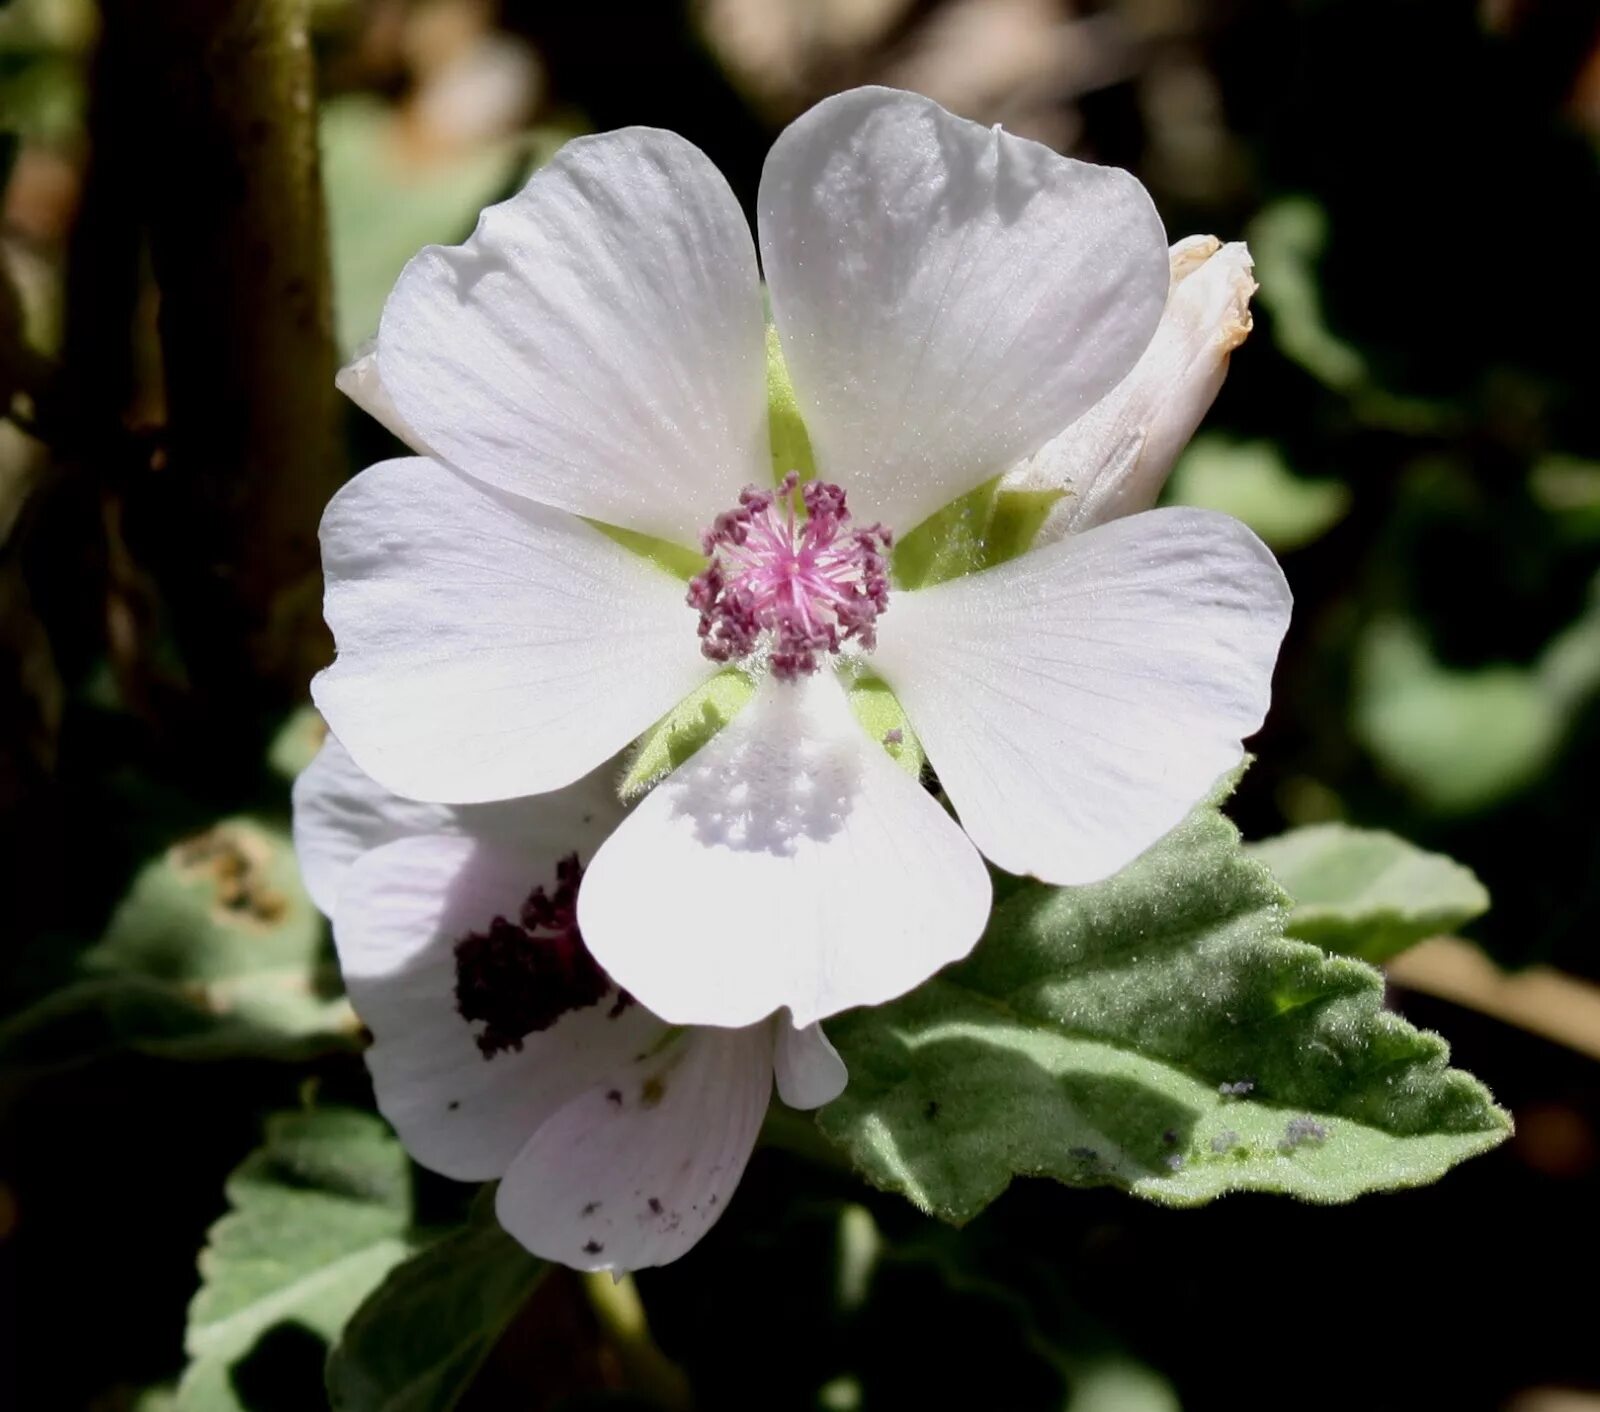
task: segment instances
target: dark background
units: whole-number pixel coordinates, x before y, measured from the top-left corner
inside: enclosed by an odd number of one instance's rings
[[[332,401],[327,382],[409,248],[455,238],[563,134],[640,122],[678,130],[713,156],[748,207],[772,135],[815,98],[862,81],[921,88],[958,112],[1139,173],[1172,234],[1248,238],[1259,262],[1256,325],[1173,492],[1242,513],[1277,547],[1298,600],[1270,718],[1232,812],[1248,838],[1331,817],[1390,828],[1471,865],[1495,898],[1470,935],[1499,962],[1600,980],[1600,421],[1595,412],[1600,294],[1600,13],[1572,1],[817,0],[562,4],[321,0],[312,15],[334,261],[328,285],[307,135],[261,114],[256,98],[293,75],[189,0],[158,6],[0,2],[0,126],[7,136],[0,248],[0,596],[0,1011],[21,1014],[70,981],[144,859],[225,814],[285,815],[285,781],[262,762],[328,647],[316,620],[314,525],[329,490],[385,448],[381,432]],[[1429,1188],[1329,1210],[1240,1196],[1188,1213],[1024,1181],[960,1234],[781,1152],[760,1153],[730,1214],[688,1261],[638,1279],[658,1340],[709,1407],[1258,1408],[1600,1409],[1593,1271],[1600,1260],[1599,1033],[1584,1053],[1427,994],[1426,977],[1393,998],[1410,1020],[1439,1030],[1519,1121],[1515,1139]],[[196,1064],[150,1056],[92,1010],[45,1028],[0,1084],[0,1400],[25,1409],[123,1408],[177,1372],[195,1254],[222,1205],[221,1180],[309,1080],[327,1097],[366,1101],[360,1063],[348,1054]],[[576,1281],[551,1279],[482,1376],[473,1407],[628,1404]],[[852,1201],[869,1207],[887,1245],[864,1303],[837,1297],[839,1211]],[[267,1349],[253,1407],[315,1408],[320,1348]],[[1141,1365],[1169,1383],[1124,1385],[1125,1402],[1095,1401],[1095,1370]],[[425,1184],[424,1199],[449,1212],[460,1194]]]

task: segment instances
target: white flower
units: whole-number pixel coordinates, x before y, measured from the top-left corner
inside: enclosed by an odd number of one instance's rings
[[[818,1026],[796,1029],[782,1015],[743,1029],[672,1028],[618,991],[585,950],[573,920],[576,871],[622,814],[604,770],[535,800],[453,808],[398,799],[363,774],[333,736],[295,783],[293,833],[312,900],[330,917],[351,1003],[375,1037],[366,1055],[380,1108],[417,1162],[464,1182],[499,1179],[496,1213],[507,1230],[534,1253],[583,1269],[631,1270],[670,1262],[690,1249],[724,1211],[752,1149],[774,1085],[791,1107],[816,1108],[843,1091],[845,1069]]]
[[[465,246],[421,251],[387,301],[375,351],[345,381],[425,456],[371,467],[336,497],[322,524],[328,612],[340,658],[315,684],[316,701],[363,769],[404,796],[475,803],[561,788],[622,748],[718,669],[748,650],[761,685],[749,706],[637,807],[594,857],[579,900],[585,939],[616,982],[673,1022],[746,1025],[788,1006],[798,1023],[898,995],[970,949],[986,922],[991,888],[981,857],[1053,883],[1085,883],[1114,873],[1174,826],[1229,767],[1263,717],[1290,596],[1272,556],[1242,524],[1208,511],[1158,510],[1098,526],[981,573],[909,592],[887,577],[887,543],[963,493],[1015,467],[1123,382],[1158,327],[1169,285],[1165,233],[1136,179],[967,122],[911,94],[864,88],[823,101],[778,138],[759,189],[759,237],[772,314],[817,464],[801,524],[771,488],[763,308],[755,250],[736,200],[702,153],[670,133],[638,128],[572,142],[513,199],[487,211]],[[927,751],[961,826],[857,725],[836,666],[883,677]],[[684,584],[591,522],[693,545],[714,556],[684,602]]]
[[[1223,244],[1211,236],[1191,236],[1171,246],[1171,286],[1160,326],[1132,372],[1096,406],[1005,477],[1006,489],[1066,491],[1040,527],[1034,547],[1153,506],[1176,460],[1222,387],[1230,355],[1252,329],[1249,301],[1256,288],[1249,251],[1243,243]]]

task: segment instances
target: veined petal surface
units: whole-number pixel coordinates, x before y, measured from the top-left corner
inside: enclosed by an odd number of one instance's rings
[[[824,100],[785,130],[768,156],[758,197],[760,242],[773,315],[821,475],[844,486],[857,517],[904,533],[934,511],[1031,454],[1111,390],[1133,366],[1158,324],[1168,286],[1167,244],[1160,220],[1143,186],[1129,173],[1065,158],[1042,145],[955,117],[927,98],[887,89],[862,87]]]
[[[471,239],[456,247],[427,246],[406,266],[385,307],[377,340],[383,386],[397,417],[430,451],[475,478],[579,515],[687,544],[753,480],[766,479],[767,447],[764,320],[755,253],[745,218],[723,177],[698,149],[675,134],[645,127],[571,140],[516,196],[485,211]]]
[[[897,597],[884,623],[874,665],[896,692],[971,840],[999,867],[1056,884],[1088,884],[1115,873],[1172,829],[1242,755],[1242,740],[1259,727],[1268,708],[1273,665],[1290,616],[1290,592],[1270,551],[1240,522],[1215,512],[1173,507],[1116,520],[985,571]]]
[[[716,670],[699,653],[681,582],[575,517],[477,484],[435,462],[418,457],[380,463],[353,479],[331,502],[321,524],[327,615],[339,656],[313,683],[313,699],[359,767],[388,789],[411,798],[476,803],[550,791],[570,783],[612,756]]]
[[[579,920],[589,949],[619,985],[674,1024],[753,1025],[785,1006],[801,1028],[833,1012],[898,996],[970,949],[984,928],[991,896],[989,876],[976,851],[937,801],[900,769],[854,719],[837,677],[825,671],[793,683],[768,679],[744,711],[639,804],[597,853],[579,893]]]

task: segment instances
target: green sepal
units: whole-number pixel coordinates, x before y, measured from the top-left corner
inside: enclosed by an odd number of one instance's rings
[[[1002,489],[996,497],[988,535],[985,567],[991,567],[1019,556],[1031,548],[1051,510],[1069,492],[1059,488],[1028,490]]]
[[[1030,549],[1051,508],[1067,493],[1059,489],[1015,490],[1002,488],[1001,478],[995,477],[935,512],[897,543],[892,562],[896,585],[907,590],[930,586],[1004,563]]]
[[[776,328],[770,325],[766,328],[766,360],[769,427],[773,481],[778,482],[792,470],[797,471],[802,482],[816,478],[816,469],[812,448],[787,369]]]
[[[886,682],[874,676],[862,675],[848,685],[849,702],[858,721],[870,737],[879,742],[893,760],[914,778],[920,778],[926,755],[900,703]],[[896,729],[902,736],[897,742],[886,739]]]
[[[697,752],[747,705],[756,688],[750,678],[734,667],[723,670],[685,698],[640,738],[618,789],[622,801],[632,803]]]
[[[648,560],[674,577],[686,582],[700,573],[706,566],[706,557],[697,550],[664,539],[594,520],[586,521],[618,544]],[[692,632],[692,620],[686,614],[686,622]]]

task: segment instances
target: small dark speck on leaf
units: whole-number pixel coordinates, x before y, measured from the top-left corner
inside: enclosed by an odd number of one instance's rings
[[[1069,1155],[1078,1160],[1085,1162],[1096,1162],[1100,1159],[1097,1150],[1091,1147],[1083,1146],[1078,1146],[1069,1149]]]
[[[591,1239],[584,1244],[583,1251],[587,1254],[593,1255],[601,1253],[604,1248],[603,1244],[595,1240]]]
[[[1161,1141],[1168,1146],[1176,1145],[1178,1141],[1178,1135],[1176,1130],[1169,1128],[1162,1133]]]
[[[1319,1145],[1324,1142],[1328,1134],[1327,1125],[1307,1116],[1301,1116],[1289,1120],[1286,1125],[1283,1138],[1279,1145],[1280,1151],[1287,1153],[1307,1144]]]
[[[925,1118],[930,1121],[936,1119],[939,1115],[941,1106],[937,1100],[930,1099],[925,1106],[924,1113]]]

